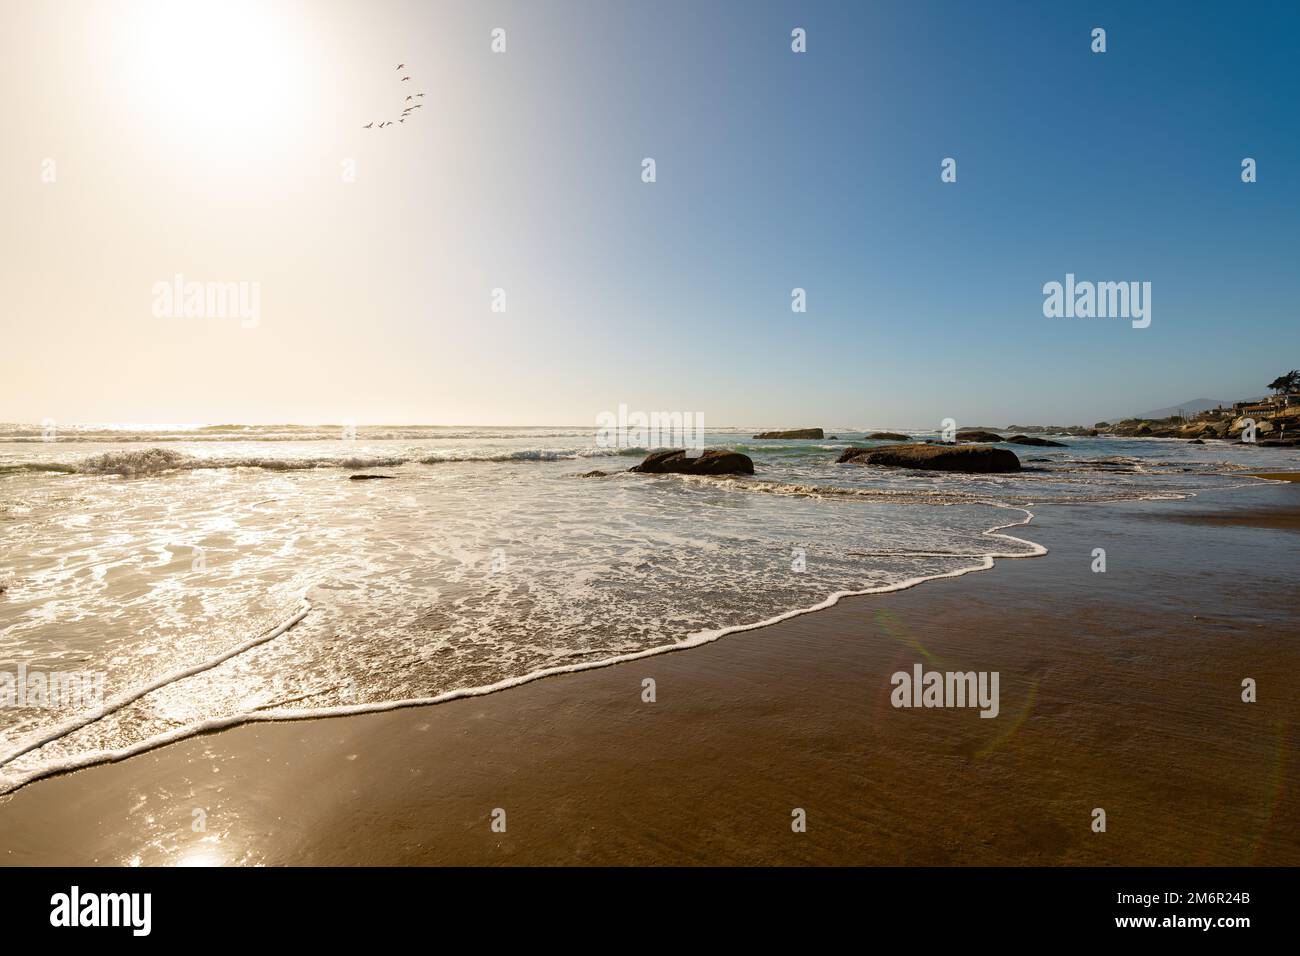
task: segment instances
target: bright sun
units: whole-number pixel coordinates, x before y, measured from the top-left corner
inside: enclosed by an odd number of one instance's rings
[[[118,50],[129,51],[125,64],[133,106],[147,117],[199,137],[210,135],[215,146],[232,137],[265,136],[283,125],[304,98],[303,41],[290,33],[272,5],[251,0],[221,0],[217,2],[168,0],[132,6],[130,15],[114,22],[119,34]]]

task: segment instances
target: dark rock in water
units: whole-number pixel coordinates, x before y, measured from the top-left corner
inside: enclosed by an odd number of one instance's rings
[[[865,436],[869,440],[882,440],[905,441],[912,441],[911,437],[905,434],[889,432],[876,432]]]
[[[629,471],[654,474],[667,473],[704,475],[754,474],[753,461],[746,455],[732,451],[710,449],[694,457],[688,457],[683,449],[650,453],[641,464],[633,467]]]
[[[1300,439],[1292,438],[1279,438],[1277,439],[1271,439],[1261,440],[1255,443],[1262,447],[1295,447],[1300,446]]]
[[[826,440],[835,441],[839,440],[838,436],[832,435]]]
[[[927,444],[908,444],[870,449],[850,449],[838,460],[856,464],[977,473],[999,473],[1020,471],[1021,466],[1018,457],[1011,451],[985,445],[947,446]],[[854,450],[856,454],[848,456]]]
[[[756,439],[824,439],[824,432],[822,428],[809,428],[807,429],[797,429],[791,430],[762,432],[752,437]]]
[[[1203,445],[1205,444],[1204,440],[1197,438],[1199,439],[1193,439],[1188,442],[1188,444],[1194,444]]]
[[[958,431],[955,436],[958,441],[983,442],[1001,442],[1004,440],[1001,435],[989,431],[979,430],[968,430],[964,431]]]
[[[1022,435],[1017,435],[1004,439],[1006,443],[1046,447],[1068,447],[1066,444],[1047,439]]]
[[[357,481],[360,480],[392,480],[397,476],[388,475],[366,474],[355,474],[350,476],[349,475],[349,480]]]
[[[605,472],[600,470],[594,470],[580,474],[579,477],[584,478],[607,477],[609,475]]]

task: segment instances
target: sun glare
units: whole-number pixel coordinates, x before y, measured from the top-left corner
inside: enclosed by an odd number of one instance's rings
[[[272,6],[242,0],[225,0],[219,3],[161,3],[132,7],[130,15],[115,24],[123,32],[121,48],[131,50],[131,59],[125,62],[132,101],[144,117],[216,146],[243,137],[265,137],[282,128],[302,99],[303,73],[300,39],[290,35]]]

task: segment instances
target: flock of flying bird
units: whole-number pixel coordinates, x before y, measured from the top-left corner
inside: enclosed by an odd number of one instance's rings
[[[406,96],[403,103],[413,103],[404,108],[398,123],[403,123],[414,110],[421,108],[423,104],[412,102],[416,99],[425,97],[425,93],[422,92]],[[391,120],[381,121],[377,127],[374,120],[362,127],[364,129],[376,128],[381,129],[394,124]],[[399,64],[396,69],[400,72],[406,68],[406,64]],[[410,76],[402,76],[401,83],[410,81]]]

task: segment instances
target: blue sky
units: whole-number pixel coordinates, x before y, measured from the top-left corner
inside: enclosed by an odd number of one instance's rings
[[[821,421],[848,407],[851,421],[877,407],[917,408],[925,420],[949,413],[966,420],[1086,420],[1197,397],[1253,393],[1300,354],[1300,330],[1291,283],[1297,236],[1296,14],[1222,13],[1186,4],[1096,6],[947,4],[779,5],[742,19],[712,14],[692,30],[674,29],[667,17],[645,19],[638,33],[677,36],[670,62],[647,56],[626,64],[622,85],[606,88],[626,129],[644,130],[644,150],[658,158],[659,180],[626,244],[620,269],[633,274],[636,261],[658,264],[664,283],[644,287],[643,316],[671,316],[684,341],[703,340],[717,375],[742,365],[749,392]],[[1041,287],[1069,271],[1081,278],[1153,282],[1153,324],[1142,331],[1122,321],[1043,318]],[[809,53],[792,56],[784,39],[792,23],[808,28]],[[791,316],[786,304],[791,285],[808,289],[809,313]],[[1107,28],[1108,52],[1093,55],[1088,42],[1094,25]],[[957,159],[958,182],[939,182],[939,160]],[[1239,181],[1243,156],[1259,162],[1259,182]]]
[[[286,134],[247,131],[177,111],[158,124],[64,127],[21,86],[22,164],[62,149],[79,177],[77,202],[32,184],[9,189],[38,234],[0,238],[15,273],[5,326],[20,347],[59,337],[71,379],[89,377],[106,361],[124,372],[116,390],[57,391],[21,348],[6,359],[0,418],[196,421],[340,420],[520,424],[591,422],[602,409],[691,410],[713,424],[803,425],[1086,422],[1200,397],[1240,399],[1300,362],[1295,260],[1300,244],[1300,129],[1296,108],[1300,12],[1295,4],[821,3],[285,3],[248,7],[249,25],[228,35],[272,36],[254,20],[273,10],[287,38],[303,38]],[[261,281],[265,315],[257,330],[151,324],[139,290],[174,274]],[[1137,331],[1122,319],[1045,319],[1042,286],[1069,273],[1081,280],[1152,282],[1152,326]],[[425,71],[430,122],[383,139],[359,128],[386,90],[394,57]],[[106,41],[100,62],[21,9],[10,42],[66,44],[54,61],[108,84],[114,61],[133,58],[134,31]],[[96,268],[90,285],[67,237],[89,231]],[[335,170],[343,157],[359,158],[360,180],[340,188]],[[180,49],[212,33],[193,23],[174,38]],[[507,289],[507,314],[487,310],[493,287]],[[507,53],[490,53],[489,30],[507,29]],[[790,52],[791,28],[807,29],[808,53]],[[808,312],[790,312],[791,288],[807,289]],[[957,183],[939,181],[943,158],[957,159]],[[1107,30],[1107,53],[1090,52],[1092,28]],[[1255,158],[1259,182],[1242,184],[1240,162]],[[640,182],[642,158],[656,159],[657,183]],[[5,76],[45,68],[29,57]],[[184,59],[171,65],[180,90],[186,82]],[[0,172],[24,177],[11,156]],[[47,314],[37,329],[17,316]]]

